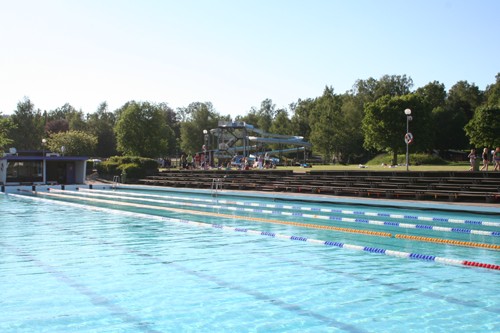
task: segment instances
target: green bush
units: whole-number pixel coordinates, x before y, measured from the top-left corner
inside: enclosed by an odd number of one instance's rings
[[[125,175],[126,179],[139,179],[145,177],[146,174],[145,169],[134,163],[129,163],[125,164],[121,164],[118,168],[119,172],[120,170],[120,175],[126,174]]]
[[[120,175],[125,171],[127,179],[137,179],[156,174],[158,170],[158,165],[157,161],[153,159],[131,156],[114,156],[105,161],[98,164],[97,169],[100,176],[104,178],[110,178],[116,175]]]
[[[118,175],[119,173],[118,169],[119,163],[111,161],[112,160],[108,160],[102,162],[97,165],[97,170],[99,174],[100,175],[104,177],[107,176],[111,176]]]

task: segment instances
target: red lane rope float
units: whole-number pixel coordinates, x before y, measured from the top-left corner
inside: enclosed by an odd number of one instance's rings
[[[462,265],[467,266],[477,267],[491,269],[496,270],[500,270],[500,265],[497,265],[484,263],[469,261],[464,261],[463,260]]]
[[[500,250],[500,245],[471,242],[454,240],[434,238],[430,237],[416,236],[399,234],[397,234],[393,237],[401,239],[407,239],[412,240],[432,243],[447,244],[451,245],[468,247],[481,248],[489,249],[494,250]]]

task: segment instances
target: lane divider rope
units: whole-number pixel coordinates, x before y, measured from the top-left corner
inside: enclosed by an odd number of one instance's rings
[[[264,231],[253,230],[244,228],[224,226],[224,225],[199,222],[175,218],[163,217],[141,213],[136,213],[126,212],[119,210],[85,205],[76,203],[60,202],[62,203],[87,209],[117,213],[148,219],[152,218],[163,221],[172,222],[177,222],[194,226],[217,229],[227,231],[231,231],[253,235],[264,236],[281,239],[297,241],[326,246],[365,252],[376,254],[382,254],[393,257],[435,262],[448,265],[483,268],[493,270],[500,270],[500,265],[491,264],[465,260],[453,259],[422,254],[388,250],[379,248],[348,244],[340,242],[328,241],[313,239],[297,236],[291,236]],[[28,198],[34,200],[40,200],[48,202],[53,202],[53,200],[24,195],[10,194],[15,197]],[[52,196],[61,196],[54,193]],[[44,195],[49,193],[42,193]],[[40,191],[38,194],[42,194]]]
[[[455,228],[406,223],[384,221],[372,220],[357,218],[350,218],[324,215],[310,214],[306,214],[298,212],[294,212],[274,211],[261,209],[234,207],[219,205],[200,204],[184,202],[182,204],[186,206],[213,209],[222,209],[232,211],[239,211],[265,214],[289,216],[300,217],[311,219],[317,219],[343,222],[358,223],[378,226],[411,229],[417,229],[441,232],[446,232],[466,234],[471,234],[485,236],[500,237],[500,231],[489,231],[460,228]],[[180,202],[175,201],[141,198],[131,198],[126,196],[105,194],[88,192],[84,191],[81,195],[96,196],[126,200],[133,200],[149,202],[162,203],[174,205],[178,205]],[[68,193],[67,191],[57,190],[51,190],[51,192],[62,193]],[[74,192],[72,193],[76,195],[78,193]]]
[[[275,208],[291,210],[316,211],[320,212],[344,214],[345,215],[360,215],[378,217],[382,217],[394,219],[405,219],[422,221],[450,223],[479,225],[495,227],[500,227],[500,222],[474,220],[472,219],[459,219],[440,217],[434,217],[414,215],[394,214],[354,210],[334,209],[326,208],[306,207],[294,205],[276,204],[268,204],[253,202],[248,202],[219,199],[216,200],[210,199],[189,198],[176,196],[168,196],[149,194],[141,194],[125,191],[118,192],[133,196],[144,196],[161,198],[185,200],[194,201],[209,202],[213,203],[215,201],[219,203],[268,208]],[[80,188],[79,191],[92,192],[99,192],[110,193],[106,190],[86,189]]]
[[[416,241],[421,241],[430,242],[430,240],[435,239],[435,243],[445,244],[449,245],[482,248],[493,250],[500,250],[500,245],[471,242],[450,240],[446,239],[439,239],[427,237],[421,237],[417,236],[413,237],[406,235],[397,234],[393,236],[392,234],[388,233],[370,231],[354,229],[312,224],[287,221],[271,220],[262,218],[242,216],[230,215],[217,213],[201,212],[176,208],[170,208],[137,204],[104,200],[99,199],[83,198],[79,196],[75,196],[76,192],[63,191],[57,190],[54,192],[60,192],[62,197],[67,198],[79,198],[83,200],[101,202],[126,206],[130,206],[142,208],[164,210],[177,212],[196,215],[207,215],[219,217],[223,217],[232,219],[236,218],[249,220],[253,221],[286,225],[309,228],[360,234],[383,237],[391,237]],[[49,193],[45,193],[41,192],[42,195],[48,195]],[[54,196],[58,196],[58,194],[50,193]]]
[[[254,217],[238,216],[226,214],[198,211],[176,208],[164,207],[140,204],[127,202],[113,201],[93,198],[77,197],[70,195],[42,192],[35,193],[36,194],[51,197],[56,197],[68,199],[75,199],[75,198],[86,201],[103,203],[107,204],[149,209],[169,211],[186,214],[207,216],[222,217],[230,219],[234,219],[236,218],[240,219],[284,225],[296,226],[314,229],[319,229],[344,232],[369,235],[392,238],[392,233],[371,231],[354,229],[312,224],[287,221],[270,220],[268,219]]]
[[[482,248],[494,250],[500,250],[500,245],[482,243],[463,241],[443,239],[428,237],[397,234],[393,236],[395,238],[413,240],[425,242],[434,243],[454,245],[467,247]]]

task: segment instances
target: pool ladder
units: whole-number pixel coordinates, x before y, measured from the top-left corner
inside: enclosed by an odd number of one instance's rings
[[[211,190],[212,196],[216,196],[215,197],[218,195],[218,191],[222,190],[222,188],[223,180],[219,178],[213,178],[212,181]]]
[[[112,188],[115,189],[117,188],[118,183],[120,183],[120,176],[116,175],[113,178]]]

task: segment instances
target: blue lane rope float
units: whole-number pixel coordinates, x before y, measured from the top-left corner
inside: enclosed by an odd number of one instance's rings
[[[365,252],[376,254],[381,254],[394,257],[418,260],[457,266],[474,267],[500,271],[500,265],[491,264],[472,261],[446,258],[430,255],[390,250],[365,246],[348,244],[340,242],[327,241],[296,236],[292,236],[264,231],[253,230],[244,228],[227,226],[219,224],[213,224],[182,219],[158,216],[141,213],[135,213],[112,209],[67,202],[59,202],[71,206],[99,211],[112,212],[134,217],[159,220],[165,222],[171,222],[187,224],[192,226],[209,228],[246,234],[260,236],[264,236],[279,239],[304,242],[313,244]],[[11,196],[23,198],[28,198],[32,200],[39,200],[47,202],[53,202],[53,200],[24,195],[10,194]],[[50,197],[67,197],[62,195],[45,193],[40,192],[36,194],[40,194]]]
[[[277,211],[251,208],[231,207],[220,205],[200,204],[183,202],[182,205],[193,207],[215,209],[220,209],[232,211],[239,211],[264,214],[278,215],[299,217],[313,219],[329,220],[333,221],[342,222],[357,223],[373,225],[409,229],[422,229],[442,232],[446,232],[466,234],[471,234],[485,236],[500,237],[500,232],[469,229],[463,228],[456,228],[407,223],[373,220],[358,218],[352,218],[312,214],[306,214],[298,212]],[[82,195],[116,198],[124,200],[133,200],[168,204],[175,205],[180,203],[176,201],[140,198],[132,198],[125,196],[89,192],[85,191]],[[69,193],[61,190],[51,190],[52,192],[61,193]],[[299,209],[301,206],[290,206]]]

